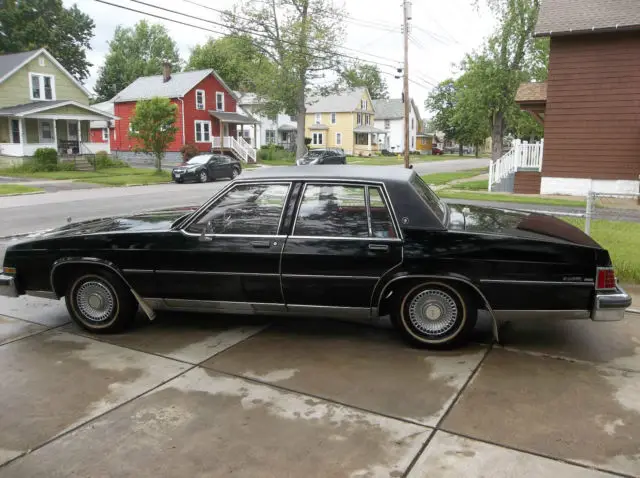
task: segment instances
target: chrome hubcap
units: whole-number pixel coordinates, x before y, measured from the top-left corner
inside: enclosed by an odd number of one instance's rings
[[[107,286],[100,282],[96,281],[87,281],[79,287],[76,295],[78,308],[85,318],[96,323],[102,322],[110,318],[114,310],[115,304],[115,299],[113,294]]]
[[[206,181],[206,177],[207,179],[206,173],[202,172],[200,178],[201,176],[201,180],[202,182]]]
[[[415,296],[409,304],[409,318],[412,325],[420,332],[426,335],[442,335],[447,333],[455,326],[458,315],[458,308],[453,298],[443,291],[437,290],[424,290]]]

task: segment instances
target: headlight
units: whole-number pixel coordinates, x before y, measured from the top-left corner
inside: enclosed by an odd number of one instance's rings
[[[4,266],[2,270],[4,274],[11,275],[15,275],[16,273],[17,272],[15,267],[10,267]]]

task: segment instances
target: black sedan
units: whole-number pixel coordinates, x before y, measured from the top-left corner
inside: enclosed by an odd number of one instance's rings
[[[241,174],[242,168],[240,161],[234,158],[220,154],[202,154],[194,157],[184,163],[172,169],[172,177],[173,181],[180,183],[187,181],[197,181],[202,183],[221,178],[227,178],[234,179]]]
[[[448,348],[464,343],[476,323],[478,309],[485,309],[495,320],[516,318],[620,320],[632,300],[617,284],[609,253],[581,231],[560,220],[548,216],[506,210],[445,204],[411,169],[345,166],[320,168],[263,168],[250,177],[233,181],[198,209],[162,211],[150,214],[94,220],[60,227],[7,248],[0,288],[6,296],[28,294],[56,299],[64,296],[72,320],[92,332],[116,332],[130,325],[139,306],[152,320],[157,309],[244,314],[264,314],[369,319],[390,315],[399,333],[414,346]]]
[[[340,148],[327,148],[325,149],[310,149],[302,158],[298,159],[297,164],[301,166],[304,165],[312,165],[347,164],[345,152]]]

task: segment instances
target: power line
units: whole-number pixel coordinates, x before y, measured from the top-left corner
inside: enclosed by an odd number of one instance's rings
[[[223,27],[228,28],[226,25],[209,20],[200,19],[184,13],[174,11],[148,4],[139,0],[129,0],[137,3],[141,3],[145,5],[175,13],[200,20],[223,26]],[[340,48],[347,51],[351,51],[384,60],[393,61],[398,61],[392,58],[381,56],[355,49],[342,46]],[[184,0],[182,1],[194,5],[195,5],[201,8],[223,14],[228,14],[223,10],[217,9],[209,6],[201,4],[192,0]],[[269,37],[265,35],[260,35],[261,32],[254,30],[244,30],[236,28],[237,30],[254,34],[254,35],[259,36]],[[235,15],[237,18],[249,21],[253,21],[253,19],[239,15]],[[290,43],[297,46],[295,43],[282,40],[285,43]],[[397,31],[397,29],[392,30],[386,30],[389,31]]]

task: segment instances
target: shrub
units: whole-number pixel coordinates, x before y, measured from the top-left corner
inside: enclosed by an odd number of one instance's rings
[[[277,161],[294,161],[295,155],[289,151],[285,151],[282,146],[274,145],[267,145],[266,147],[262,147],[258,152],[257,156],[258,160],[267,162],[276,160]]]
[[[182,155],[182,157],[185,162],[199,154],[199,151],[195,145],[189,143],[184,145],[180,148],[180,152]]]
[[[129,167],[128,164],[120,160],[116,160],[112,159],[106,151],[97,151],[94,158],[89,158],[88,161],[97,170],[101,169],[114,168]]]
[[[305,137],[305,145],[308,146],[312,143],[312,138],[308,137]]]
[[[71,171],[75,170],[75,166],[74,162],[70,161],[63,161],[58,164],[58,168],[56,168],[60,171]]]
[[[34,154],[34,158],[30,166],[34,172],[55,171],[57,170],[58,162],[58,155],[56,149],[52,148],[38,148]]]

